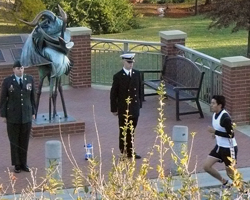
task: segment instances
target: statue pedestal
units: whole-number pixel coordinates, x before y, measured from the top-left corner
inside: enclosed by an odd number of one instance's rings
[[[63,113],[58,113],[56,117],[51,119],[51,121],[49,121],[49,115],[50,114],[46,113],[44,114],[39,114],[37,115],[37,119],[33,121],[32,125],[31,134],[32,137],[38,137],[55,136],[59,136],[61,132],[61,134],[83,134],[85,130],[85,122],[81,121],[76,121],[73,117],[69,116],[65,119]]]

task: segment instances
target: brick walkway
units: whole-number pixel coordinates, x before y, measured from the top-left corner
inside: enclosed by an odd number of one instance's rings
[[[109,91],[90,88],[80,89],[71,89],[64,90],[64,94],[68,112],[68,114],[76,119],[85,121],[86,130],[85,135],[88,143],[93,143],[95,155],[99,156],[98,150],[97,137],[93,115],[93,104],[94,106],[96,122],[101,143],[102,157],[102,172],[107,175],[111,168],[112,155],[111,150],[114,149],[114,154],[119,156],[118,143],[118,122],[117,117],[113,116],[110,111],[109,100]],[[195,166],[197,160],[197,172],[203,172],[202,164],[207,155],[214,145],[215,141],[211,137],[207,131],[207,126],[211,124],[211,116],[206,114],[204,119],[199,119],[199,115],[193,115],[181,116],[182,121],[175,121],[175,102],[171,100],[166,100],[165,114],[166,118],[166,127],[165,132],[171,135],[172,129],[174,125],[183,125],[189,127],[189,132],[197,132],[195,137],[190,165],[190,169]],[[153,129],[156,127],[158,114],[157,110],[158,104],[157,95],[151,97],[147,97],[141,110],[141,114],[136,132],[135,141],[136,152],[146,158],[147,153],[154,143],[156,135]],[[30,143],[28,157],[28,163],[30,167],[37,168],[36,179],[38,183],[41,181],[40,177],[45,176],[45,153],[44,149],[46,140],[60,140],[60,136],[57,137],[35,138],[31,138]],[[10,150],[6,130],[6,125],[0,121],[0,139],[1,143],[0,148],[0,184],[7,186],[9,183],[7,168],[12,172],[13,168],[10,164]],[[70,147],[77,162],[84,172],[87,172],[87,161],[84,160],[84,134],[70,135]],[[236,135],[239,148],[238,167],[245,167],[250,166],[249,149],[250,138],[237,131]],[[63,179],[66,188],[72,187],[71,183],[72,165],[63,150]],[[19,174],[15,174],[17,178],[15,190],[19,192],[26,186],[31,177],[29,173],[23,172]],[[48,92],[43,92],[40,106],[39,113],[44,113],[48,112]],[[166,172],[170,169],[170,152],[165,157],[166,165]],[[151,159],[152,168],[156,166],[158,162],[157,155]],[[154,168],[149,174],[150,179],[158,176]],[[69,146],[68,137],[64,135],[63,139],[67,147]],[[182,104],[183,110],[192,108],[186,104]],[[225,167],[221,164],[217,164],[217,169],[222,169]],[[58,97],[58,111],[61,111],[60,102]],[[137,161],[138,169],[141,164],[142,159]],[[189,145],[191,142],[191,135],[189,138]],[[7,193],[11,193],[10,188]]]

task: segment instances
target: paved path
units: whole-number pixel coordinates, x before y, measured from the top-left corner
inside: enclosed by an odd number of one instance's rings
[[[69,88],[64,91],[68,114],[79,120],[84,120],[86,125],[86,130],[85,134],[87,142],[94,143],[94,154],[99,157],[98,149],[97,136],[95,128],[94,115],[95,115],[98,132],[100,138],[102,155],[102,171],[105,177],[111,168],[112,150],[114,148],[114,154],[119,156],[118,143],[118,120],[110,113],[109,98],[109,90],[103,90],[91,88],[75,89]],[[202,164],[207,155],[214,145],[215,141],[211,137],[207,131],[207,126],[211,124],[211,114],[205,114],[205,119],[199,119],[198,115],[181,116],[181,121],[175,121],[175,102],[171,100],[166,100],[165,114],[166,120],[166,125],[165,132],[171,136],[173,125],[183,125],[189,127],[189,132],[197,132],[195,137],[190,165],[191,170],[197,162],[197,172],[203,172]],[[157,96],[152,96],[146,98],[142,108],[138,126],[136,130],[135,142],[136,150],[142,157],[146,157],[147,153],[154,143],[156,135],[153,129],[156,127],[158,114],[157,110],[158,104]],[[36,138],[31,138],[30,143],[28,157],[28,163],[30,167],[37,169],[36,179],[39,183],[41,181],[40,177],[45,176],[45,154],[44,150],[45,142],[52,139],[60,140],[60,136],[56,137]],[[10,164],[10,155],[9,144],[6,132],[6,125],[0,121],[0,139],[1,143],[0,148],[0,184],[7,186],[9,183],[7,168],[12,172],[13,168]],[[84,160],[84,138],[83,134],[76,134],[78,135],[62,136],[67,148],[71,148],[76,161],[87,174],[87,161]],[[237,130],[236,135],[239,148],[238,167],[243,168],[250,166],[249,149],[250,138]],[[64,151],[63,152],[63,180],[65,184],[65,188],[72,188],[71,182],[72,166]],[[15,188],[17,193],[28,184],[28,180],[32,179],[30,173],[23,172],[15,175],[17,179]],[[39,109],[39,113],[44,113],[48,112],[48,92],[43,92]],[[166,174],[170,169],[170,152],[165,156],[166,164]],[[158,164],[157,155],[151,159],[150,164],[154,167]],[[147,175],[151,178],[157,178],[157,173],[154,169]],[[192,108],[185,103],[181,105],[182,109],[188,110]],[[221,164],[216,164],[216,168],[221,170],[225,167]],[[137,160],[137,168],[141,165],[142,160]],[[8,188],[7,193],[11,194],[13,192]],[[191,137],[189,137],[189,146],[191,143]],[[58,111],[61,109],[59,102]]]

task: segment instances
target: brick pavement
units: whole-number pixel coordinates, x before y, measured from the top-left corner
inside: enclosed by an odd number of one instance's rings
[[[99,156],[98,151],[97,137],[93,115],[93,106],[95,111],[95,117],[101,144],[102,158],[102,171],[106,176],[112,167],[111,163],[112,155],[111,150],[114,149],[114,154],[119,156],[118,143],[118,119],[110,113],[109,104],[109,91],[90,88],[76,89],[69,88],[64,91],[68,114],[76,119],[85,121],[86,129],[85,135],[88,142],[93,143],[95,156]],[[175,121],[175,102],[171,100],[166,100],[165,114],[166,118],[166,124],[165,132],[171,135],[171,131],[174,125],[184,125],[189,127],[189,132],[197,132],[195,137],[190,165],[191,170],[197,161],[197,172],[203,172],[202,164],[208,153],[214,145],[214,141],[208,133],[206,129],[211,123],[211,115],[205,114],[205,119],[199,119],[199,115],[193,115],[181,116],[182,121]],[[157,118],[158,114],[157,110],[158,104],[157,95],[151,97],[147,97],[141,110],[141,114],[136,132],[135,141],[136,152],[146,158],[147,153],[154,143],[156,135],[154,129],[157,123]],[[60,137],[31,138],[30,143],[28,157],[28,165],[37,169],[36,179],[38,183],[41,182],[40,177],[45,176],[45,154],[44,150],[45,142],[52,139],[60,140]],[[0,184],[7,186],[9,183],[7,168],[12,172],[13,168],[10,164],[10,156],[9,143],[6,132],[6,127],[4,123],[0,122],[0,139],[1,143],[0,148]],[[87,172],[87,161],[84,160],[84,134],[70,135],[70,145],[67,136],[62,136],[68,149],[69,145],[78,164],[83,170],[83,172]],[[239,132],[236,133],[239,148],[238,167],[245,167],[250,166],[249,149],[250,138]],[[71,183],[72,165],[63,150],[63,162],[62,166],[63,172],[63,179],[66,188],[71,188]],[[29,173],[22,172],[16,175],[17,179],[16,184],[16,191],[20,192],[21,188],[25,188],[31,177]],[[48,92],[43,92],[40,105],[39,113],[44,113],[48,112]],[[170,152],[165,156],[166,164],[166,172],[170,169]],[[155,167],[158,162],[157,155],[150,160],[152,166]],[[158,176],[154,168],[149,174],[149,178],[154,178]],[[188,104],[182,103],[182,108],[187,110],[191,108]],[[60,99],[58,97],[58,111],[61,111]],[[221,164],[217,164],[217,169],[222,169],[225,167]],[[138,169],[143,160],[137,160]],[[191,137],[189,137],[189,146],[191,142]],[[11,193],[10,188],[6,193]]]

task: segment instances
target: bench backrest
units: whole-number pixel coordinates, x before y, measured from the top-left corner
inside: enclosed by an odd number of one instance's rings
[[[177,56],[176,57],[166,58],[165,61],[162,72],[162,78],[165,82],[177,87],[195,87],[200,88],[201,86],[202,81],[204,73],[199,69],[195,63],[188,59],[183,57]]]

